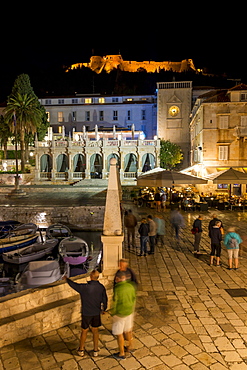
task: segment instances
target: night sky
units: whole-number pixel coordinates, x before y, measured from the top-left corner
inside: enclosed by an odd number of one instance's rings
[[[34,75],[52,68],[59,68],[63,65],[68,65],[79,62],[87,62],[92,54],[97,55],[116,54],[120,52],[124,60],[133,60],[178,61],[188,58],[192,58],[197,69],[206,67],[215,72],[220,73],[226,72],[233,78],[240,78],[245,75],[246,55],[246,48],[244,23],[238,14],[238,22],[234,17],[234,9],[226,10],[222,18],[221,9],[217,12],[215,8],[198,4],[198,8],[190,8],[187,4],[182,9],[180,5],[172,6],[154,4],[153,7],[138,2],[135,8],[126,8],[125,3],[116,3],[99,8],[98,3],[81,7],[79,3],[65,6],[60,4],[52,10],[45,7],[24,9],[22,5],[12,13],[6,12],[10,21],[7,27],[2,13],[1,35],[0,80],[1,98],[10,92],[16,77],[21,73],[26,73]]]

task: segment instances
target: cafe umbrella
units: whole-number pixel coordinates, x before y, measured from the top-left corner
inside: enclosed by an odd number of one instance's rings
[[[231,197],[231,185],[234,184],[246,184],[247,182],[247,173],[236,170],[232,168],[229,168],[229,169],[212,174],[207,177],[208,179],[213,180],[214,185],[215,184],[228,184],[229,186],[229,194]]]
[[[171,187],[176,185],[187,184],[207,184],[209,181],[198,177],[185,174],[180,172],[162,169],[158,167],[141,175],[137,177],[137,186],[161,187]]]

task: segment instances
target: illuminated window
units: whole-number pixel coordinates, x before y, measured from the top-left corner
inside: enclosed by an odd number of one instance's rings
[[[218,151],[219,160],[228,160],[228,146],[219,146],[219,153]]]
[[[47,112],[46,110],[47,121],[50,122],[50,112]]]
[[[127,98],[127,101],[133,101],[133,99],[131,98]]]
[[[105,98],[99,98],[99,103],[103,104],[104,102],[105,104]]]
[[[60,133],[61,135],[62,131],[62,126],[58,126],[58,133]]]
[[[63,112],[58,112],[58,122],[63,122],[64,120]]]
[[[85,98],[85,103],[87,104],[91,104],[92,102],[92,98]]]

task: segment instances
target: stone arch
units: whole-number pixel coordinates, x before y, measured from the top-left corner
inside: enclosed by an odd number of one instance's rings
[[[69,165],[68,156],[65,154],[60,154],[57,156],[56,163],[56,171],[59,172],[67,172],[69,167],[68,163]]]
[[[90,177],[93,178],[102,178],[103,160],[101,155],[97,153],[95,153],[91,155],[90,160]]]
[[[52,168],[52,160],[50,155],[48,154],[43,154],[40,158],[40,172],[51,172]]]
[[[116,153],[110,153],[112,154],[108,155],[107,160],[107,172],[109,172],[110,168],[110,159],[112,158],[116,158],[117,162],[117,165],[120,170],[120,158],[118,154]]]
[[[124,158],[124,172],[137,172],[138,166],[137,156],[133,153],[128,153]]]
[[[155,156],[151,153],[145,153],[142,157],[142,172],[146,172],[154,168],[155,168]]]
[[[73,172],[85,172],[86,166],[86,160],[85,155],[79,153],[75,155],[74,154],[73,161]]]

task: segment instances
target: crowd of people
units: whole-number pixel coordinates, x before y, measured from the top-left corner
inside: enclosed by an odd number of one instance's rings
[[[136,300],[136,293],[138,285],[137,278],[133,270],[129,268],[127,259],[121,259],[119,263],[119,268],[116,273],[113,282],[113,302],[110,312],[112,316],[112,334],[116,336],[118,345],[119,352],[112,355],[116,360],[124,360],[127,354],[133,352],[133,333],[134,315]],[[79,356],[83,357],[85,353],[85,344],[87,337],[90,327],[93,335],[93,354],[96,358],[99,353],[99,334],[98,329],[101,324],[101,315],[107,311],[108,299],[105,287],[98,281],[99,277],[99,271],[93,270],[90,275],[90,279],[87,283],[79,284],[65,276],[63,278],[69,285],[73,289],[79,293],[81,298],[81,312],[82,316],[81,325],[82,330],[79,345],[77,352]],[[228,252],[228,269],[232,270],[234,260],[234,268],[238,270],[238,265],[239,246],[242,241],[241,237],[236,232],[235,228],[229,228],[226,234],[224,232],[224,227],[222,222],[214,213],[208,225],[208,235],[211,242],[210,265],[220,266],[221,246],[222,240]],[[138,231],[140,238],[140,249],[138,256],[145,256],[148,254],[154,254],[157,243],[164,247],[165,243],[165,235],[166,231],[164,217],[158,212],[153,219],[152,215],[148,215],[147,218],[142,218]],[[135,233],[138,225],[136,216],[129,209],[124,216],[124,224],[127,230],[127,239],[128,249],[132,247],[136,249]],[[194,255],[200,254],[200,244],[203,228],[202,224],[203,218],[200,214],[195,220],[191,231],[194,235]],[[175,238],[179,240],[180,229],[185,227],[184,219],[181,213],[176,209],[171,212],[170,218],[170,222],[173,229]],[[149,245],[149,251],[147,251],[147,245]]]
[[[230,271],[233,267],[233,258],[234,260],[234,268],[238,270],[238,263],[239,245],[242,241],[241,237],[236,232],[235,228],[229,228],[225,236],[223,225],[221,219],[220,221],[214,213],[208,227],[208,235],[211,242],[210,265],[213,265],[216,261],[216,266],[220,266],[221,242],[223,241],[228,252],[229,260],[229,267]],[[153,219],[152,215],[148,215],[147,218],[142,217],[140,226],[138,227],[138,231],[140,238],[140,249],[138,256],[145,256],[148,254],[154,254],[156,244],[160,243],[162,247],[165,243],[165,221],[161,213],[157,213]],[[125,212],[124,220],[124,224],[127,230],[127,240],[128,248],[130,251],[131,245],[136,250],[135,233],[137,224],[137,220],[131,210]],[[191,231],[194,235],[194,255],[200,255],[200,245],[202,233],[202,224],[203,216],[199,215],[195,220]],[[179,240],[180,229],[185,227],[184,218],[178,209],[176,209],[171,212],[170,219],[171,226],[174,230],[175,238]],[[146,249],[149,244],[149,251]]]

